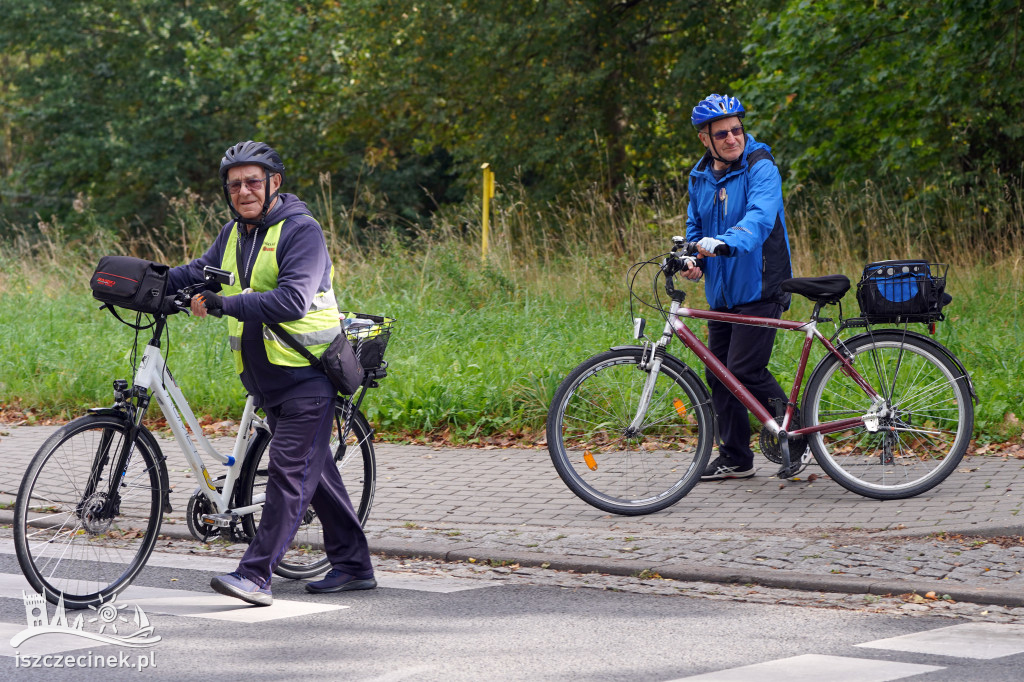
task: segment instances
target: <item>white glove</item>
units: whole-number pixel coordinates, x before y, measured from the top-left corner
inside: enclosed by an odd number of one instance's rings
[[[712,254],[714,254],[716,247],[726,244],[722,241],[712,237],[703,237],[697,243],[698,247]]]

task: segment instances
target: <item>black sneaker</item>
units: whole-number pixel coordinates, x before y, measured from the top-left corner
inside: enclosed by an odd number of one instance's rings
[[[721,456],[719,456],[709,464],[703,473],[700,480],[705,481],[746,478],[754,476],[754,469],[751,464],[745,468],[740,465],[735,465],[731,464]]]

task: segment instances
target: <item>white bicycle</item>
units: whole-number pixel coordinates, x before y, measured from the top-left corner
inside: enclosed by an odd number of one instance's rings
[[[254,536],[261,514],[268,474],[270,429],[256,411],[251,396],[247,399],[231,454],[219,453],[207,438],[160,351],[160,342],[170,313],[156,313],[151,324],[143,328],[140,313],[132,326],[135,330],[154,329],[131,382],[114,380],[114,406],[94,409],[57,430],[38,450],[25,472],[16,500],[14,530],[17,559],[29,583],[53,604],[63,597],[66,608],[96,607],[111,600],[136,578],[154,549],[164,513],[171,512],[166,459],[154,435],[142,424],[152,397],[158,404],[199,485],[186,506],[187,525],[193,536],[206,542],[219,536],[245,543]],[[362,385],[354,396],[337,396],[331,448],[360,522],[365,525],[373,501],[376,471],[372,429],[359,409],[364,393],[387,374],[383,355],[394,319],[369,315],[356,315],[362,327],[348,332],[351,340],[371,346],[361,357],[366,371]],[[320,521],[310,506],[276,574],[289,579],[309,578],[329,569]],[[180,290],[174,298],[175,311],[187,309],[191,295],[207,285],[199,284]],[[231,273],[207,267],[207,282],[226,281]],[[202,456],[212,459],[222,473],[211,475]]]

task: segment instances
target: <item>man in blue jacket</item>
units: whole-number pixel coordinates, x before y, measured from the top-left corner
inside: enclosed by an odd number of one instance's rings
[[[691,119],[707,152],[690,173],[686,239],[698,243],[702,266],[685,272],[691,280],[705,275],[705,292],[709,306],[714,310],[754,316],[780,318],[783,311],[789,307],[790,295],[781,291],[780,283],[793,275],[783,207],[781,177],[768,146],[755,140],[743,127],[744,108],[736,97],[711,94],[693,109]],[[709,321],[709,348],[773,415],[788,398],[767,368],[776,330]],[[719,455],[705,470],[702,481],[754,476],[748,411],[709,370],[706,374],[719,427]]]
[[[259,606],[272,604],[271,578],[274,567],[281,561],[310,504],[323,526],[325,551],[333,567],[323,580],[306,584],[310,593],[370,589],[376,587],[367,541],[332,456],[330,441],[333,426],[335,388],[324,374],[265,326],[276,323],[318,357],[341,330],[332,282],[333,269],[322,230],[305,203],[292,194],[279,193],[285,168],[277,152],[264,143],[248,141],[230,147],[219,164],[225,198],[234,218],[224,225],[211,248],[201,257],[170,271],[169,286],[172,290],[203,281],[203,267],[210,265],[235,273],[235,284],[206,290],[192,297],[192,313],[201,318],[211,311],[227,315],[231,349],[241,382],[265,413],[273,436],[269,446],[270,463],[265,502],[259,528],[235,572],[211,579],[213,590]]]

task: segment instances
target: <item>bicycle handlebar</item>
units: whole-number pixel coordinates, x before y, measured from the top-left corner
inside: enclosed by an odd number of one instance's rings
[[[696,265],[698,258],[703,258],[698,249],[697,242],[687,242],[684,237],[676,236],[672,238],[674,244],[670,254],[662,261],[661,270],[665,276],[665,291],[672,299],[682,301],[685,297],[685,293],[677,290],[673,284],[673,278],[676,273],[687,271]],[[727,244],[719,244],[714,251],[715,256],[724,256],[729,254],[730,250]]]

